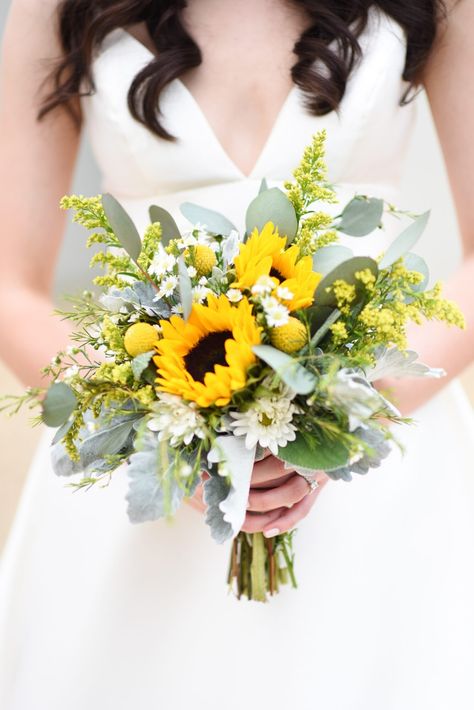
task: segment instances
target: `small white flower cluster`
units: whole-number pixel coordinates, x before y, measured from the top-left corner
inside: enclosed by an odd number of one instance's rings
[[[150,430],[157,433],[160,441],[164,440],[168,441],[172,447],[182,445],[189,445],[194,437],[205,439],[205,421],[194,403],[184,402],[180,397],[166,393],[160,393],[159,398],[153,408],[153,414],[147,425]]]
[[[173,271],[176,264],[176,259],[173,255],[166,252],[165,248],[160,244],[154,256],[149,268],[149,272],[159,278],[160,278]]]
[[[275,286],[275,281],[269,276],[261,276],[254,285],[251,290],[253,296],[261,305],[264,311],[266,320],[269,327],[276,327],[285,325],[289,322],[290,312],[288,308],[282,301],[290,301],[293,297],[293,293],[285,287]]]
[[[296,406],[288,396],[275,393],[275,395],[259,398],[246,412],[230,412],[230,416],[235,420],[231,424],[235,436],[246,436],[245,444],[247,449],[251,449],[258,444],[264,448],[268,448],[274,455],[278,455],[278,448],[283,447],[290,441],[294,441],[296,434],[296,428],[292,422],[293,416],[298,410]]]
[[[184,250],[191,246],[204,245],[209,247],[215,251],[219,250],[219,244],[216,240],[214,234],[208,230],[207,226],[197,222],[191,230],[182,234],[181,238],[176,241],[176,244],[180,250]]]
[[[209,280],[204,276],[199,279],[198,285],[194,287],[192,291],[193,295],[193,302],[202,304],[205,300],[210,292],[212,294],[212,290],[207,286]]]

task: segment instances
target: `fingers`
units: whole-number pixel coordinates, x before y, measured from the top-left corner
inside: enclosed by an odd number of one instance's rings
[[[254,488],[250,490],[247,509],[256,512],[268,512],[281,507],[288,507],[293,505],[307,495],[309,489],[307,481],[299,475],[294,474],[284,483],[276,487],[259,491]]]
[[[312,492],[307,493],[304,498],[289,509],[283,510],[279,516],[273,519],[273,521],[266,524],[262,530],[265,537],[273,537],[293,529],[301,520],[305,518],[313,506],[322,489],[326,484],[329,479],[326,475],[326,478],[321,480],[318,488]]]
[[[249,533],[262,532],[264,528],[272,525],[274,521],[278,519],[284,510],[282,507],[267,513],[259,513],[247,512],[242,529],[242,531]]]
[[[251,487],[257,486],[260,484],[266,484],[282,477],[292,477],[292,472],[285,468],[284,462],[270,455],[261,461],[256,463],[253,469]]]

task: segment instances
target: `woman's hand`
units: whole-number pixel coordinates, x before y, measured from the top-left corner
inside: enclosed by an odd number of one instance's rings
[[[321,472],[314,477],[320,486],[312,492],[307,481],[300,474],[284,469],[284,463],[269,455],[261,461],[256,463],[253,470],[247,513],[242,530],[249,533],[263,532],[266,537],[273,537],[294,528],[309,512],[314,504],[320,492],[329,479],[325,473]],[[188,502],[192,507],[201,512],[205,512],[205,506],[202,499],[202,483]]]
[[[243,525],[242,530],[249,533],[262,532],[267,537],[273,537],[294,528],[309,512],[313,506],[320,492],[329,479],[325,473],[321,472],[314,477],[320,486],[311,492],[309,483],[300,475],[284,468],[284,463],[270,455],[255,464],[252,476],[248,507],[248,511]]]

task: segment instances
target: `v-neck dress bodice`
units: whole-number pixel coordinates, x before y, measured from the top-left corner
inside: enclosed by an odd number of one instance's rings
[[[242,226],[245,207],[255,194],[262,177],[274,186],[289,178],[316,131],[327,128],[327,158],[330,180],[350,192],[365,192],[395,199],[415,108],[413,104],[400,109],[399,102],[407,86],[401,77],[405,60],[406,45],[403,31],[399,25],[380,12],[370,11],[368,25],[361,39],[363,54],[360,64],[351,76],[339,111],[323,116],[313,116],[303,107],[304,95],[298,85],[293,86],[276,117],[270,133],[249,175],[245,175],[225,151],[201,108],[184,82],[176,78],[161,92],[160,103],[163,124],[178,140],[171,142],[158,138],[132,117],[127,107],[127,93],[133,78],[153,57],[151,51],[125,30],[118,28],[107,36],[95,58],[93,74],[96,90],[93,95],[82,99],[83,112],[95,155],[103,176],[103,189],[129,205],[140,223],[146,215],[141,206],[153,200],[177,212],[182,201],[189,200],[211,207],[224,203],[232,213],[228,215],[238,226]]]
[[[229,548],[213,542],[201,514],[184,504],[174,521],[131,525],[126,515],[127,475],[117,470],[106,490],[73,493],[51,472],[48,431],[36,453],[0,569],[0,708],[4,710],[240,710],[471,710],[474,706],[474,475],[473,413],[455,382],[414,414],[418,426],[402,428],[398,435],[407,449],[404,459],[396,449],[378,470],[349,482],[330,482],[320,494],[311,513],[300,523],[294,542],[299,589],[285,589],[267,605],[236,600],[225,588]],[[378,194],[396,203],[402,163],[416,107],[398,105],[406,86],[401,77],[407,44],[400,26],[379,12],[371,11],[369,24],[362,38],[363,58],[352,75],[339,112],[320,117],[310,116],[303,107],[301,90],[292,89],[250,174],[246,178],[225,152],[195,100],[182,81],[174,80],[163,92],[160,103],[166,127],[179,139],[172,143],[157,138],[129,115],[126,97],[131,80],[151,58],[150,51],[123,30],[110,32],[94,60],[95,94],[82,100],[86,125],[103,178],[103,188],[121,200],[142,230],[148,221],[147,208],[152,201],[172,211],[181,227],[180,204],[189,200],[221,211],[242,228],[246,204],[253,198],[263,177],[273,186],[287,180],[314,132],[327,128],[329,177],[346,197],[355,193]],[[388,234],[379,230],[350,244],[363,252],[380,253]]]

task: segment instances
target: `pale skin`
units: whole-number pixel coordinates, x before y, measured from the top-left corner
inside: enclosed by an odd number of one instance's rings
[[[44,385],[39,370],[68,342],[68,326],[52,316],[51,283],[67,216],[57,208],[59,198],[70,190],[81,134],[64,112],[58,112],[41,123],[36,122],[40,85],[48,70],[44,60],[61,54],[53,23],[58,0],[13,0],[3,43],[0,71],[0,254],[0,303],[9,305],[0,309],[0,356],[26,385]],[[228,154],[246,175],[250,172],[271,129],[276,116],[291,87],[292,46],[308,21],[302,11],[280,0],[238,0],[228,4],[218,0],[190,0],[184,19],[199,45],[204,48],[202,65],[182,76]],[[450,5],[449,20],[442,27],[421,81],[426,90],[446,162],[463,244],[464,256],[462,265],[446,285],[445,294],[456,301],[464,312],[468,324],[474,322],[474,224],[471,216],[474,193],[472,170],[474,163],[474,89],[472,81],[474,5],[466,0]],[[262,531],[269,536],[294,528],[309,512],[328,479],[324,474],[317,475],[320,487],[312,494],[306,481],[298,475],[284,470],[281,463],[269,456],[255,465],[244,531]],[[474,329],[450,331],[448,338],[444,326],[431,324],[411,330],[410,341],[424,361],[432,362],[448,371],[448,379],[381,382],[380,386],[393,388],[402,411],[408,414],[436,394],[448,380],[458,375],[474,358]],[[140,41],[149,42],[141,26],[128,28]],[[199,510],[203,508],[199,492],[190,503]]]

